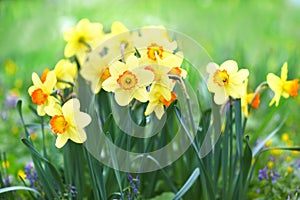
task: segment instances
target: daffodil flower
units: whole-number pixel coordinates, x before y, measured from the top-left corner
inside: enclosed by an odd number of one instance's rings
[[[120,106],[124,106],[128,105],[130,101],[134,98],[141,102],[145,102],[148,101],[148,93],[146,87],[153,81],[154,77],[153,73],[149,70],[145,70],[143,67],[139,67],[139,63],[137,57],[133,56],[129,56],[125,63],[118,61],[115,62],[110,65],[109,70],[111,76],[104,81],[102,85],[103,89],[109,92],[114,92],[116,101]]]
[[[84,129],[91,121],[91,117],[86,113],[80,111],[80,103],[78,99],[69,99],[62,107],[56,103],[54,107],[49,107],[46,109],[48,114],[52,117],[50,121],[50,126],[53,133],[57,135],[55,146],[58,148],[62,148],[66,144],[69,139],[76,143],[81,143],[85,142],[87,138],[86,133]]]
[[[102,24],[98,23],[92,23],[87,19],[81,19],[76,26],[71,28],[64,33],[64,39],[67,43],[65,47],[64,54],[66,58],[70,57],[74,55],[78,58],[80,64],[82,65],[86,58],[88,53],[93,49],[99,45],[102,41],[104,37],[103,28]]]
[[[241,98],[245,93],[243,83],[249,75],[249,71],[246,69],[242,69],[238,71],[238,66],[236,62],[232,60],[227,60],[219,66],[215,63],[209,63],[207,66],[207,72],[209,73],[209,77],[207,81],[208,90],[213,93],[214,93],[214,99],[215,103],[220,105],[225,103],[229,96],[233,97],[234,98]]]
[[[56,65],[53,71],[55,72],[57,80],[58,80],[56,85],[55,88],[59,89],[63,89],[71,87],[71,85],[67,83],[63,83],[65,82],[74,83],[74,79],[76,78],[77,74],[77,66],[75,62],[70,62],[70,60],[66,59],[61,59]]]
[[[244,94],[241,98],[241,103],[242,111],[245,116],[245,117],[249,117],[248,106],[249,105],[253,108],[257,110],[260,104],[260,93],[254,94],[256,93],[248,93],[247,89],[248,87],[248,79],[246,79],[244,83],[244,89],[245,93]]]
[[[46,114],[45,109],[48,107],[52,107],[55,103],[57,101],[51,94],[55,86],[57,81],[55,73],[53,71],[49,71],[51,72],[48,72],[44,81],[42,82],[37,74],[35,73],[32,74],[32,78],[33,86],[31,86],[28,90],[28,92],[31,97],[33,103],[37,105],[37,111],[38,115],[43,116]]]
[[[146,110],[144,114],[147,116],[154,112],[157,118],[160,119],[161,119],[165,111],[164,112],[164,107],[168,108],[167,107],[176,99],[176,94],[170,90],[170,89],[159,84],[153,84],[151,87],[149,95],[149,102],[147,106]]]
[[[279,77],[272,73],[269,73],[267,76],[267,82],[272,91],[275,93],[273,98],[270,103],[269,106],[272,106],[275,102],[276,104],[274,105],[278,106],[279,105],[280,97],[282,96],[285,98],[289,98],[287,97],[291,96],[294,98],[298,95],[299,85],[299,79],[289,80],[290,81],[287,80],[288,70],[288,64],[285,62],[282,67],[281,70],[281,77]]]
[[[135,44],[141,56],[141,63],[157,63],[157,57],[161,58],[159,59],[164,59],[168,54],[169,53],[173,53],[173,52],[177,47],[177,42],[171,40],[165,28],[161,26],[152,26],[148,27],[145,27],[141,29],[141,36],[135,39]]]

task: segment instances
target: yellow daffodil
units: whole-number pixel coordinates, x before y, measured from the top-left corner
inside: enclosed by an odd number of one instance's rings
[[[103,28],[102,24],[98,23],[92,23],[87,19],[81,19],[76,26],[71,28],[64,33],[64,39],[67,43],[65,47],[64,53],[65,57],[70,57],[74,55],[78,58],[80,64],[83,64],[89,52],[100,44],[104,37]]]
[[[122,106],[128,105],[130,101],[134,98],[141,102],[145,102],[148,101],[148,93],[146,87],[152,82],[154,78],[154,74],[150,71],[146,70],[142,67],[139,67],[139,62],[137,58],[133,55],[127,58],[126,63],[121,62],[117,61],[113,63],[109,66],[109,71],[111,76],[104,81],[102,85],[103,89],[109,92],[115,92],[115,99],[118,104]]]
[[[63,83],[65,82],[74,83],[74,80],[77,75],[77,66],[75,62],[70,62],[70,60],[66,59],[61,59],[56,65],[53,71],[55,72],[57,79],[58,80],[56,86],[57,89],[63,89],[71,87],[71,85],[67,83]]]
[[[81,143],[85,142],[87,137],[85,132],[83,128],[87,126],[91,121],[91,117],[86,113],[80,111],[80,103],[78,99],[69,99],[61,108],[57,103],[54,107],[49,107],[46,109],[48,114],[52,117],[50,121],[50,124],[52,132],[57,135],[56,142],[55,144],[57,148],[63,147],[69,139],[76,143]]]
[[[57,101],[51,94],[57,82],[56,76],[54,72],[52,71],[51,71],[47,73],[46,77],[42,82],[37,74],[35,73],[32,74],[32,78],[33,86],[31,86],[28,90],[28,92],[31,97],[33,103],[37,105],[37,111],[38,115],[43,116],[46,114],[44,110],[48,107],[52,107],[55,103]]]
[[[145,114],[146,116],[152,114],[150,113],[154,112],[157,118],[160,120],[164,113],[164,106],[167,108],[176,98],[176,94],[170,90],[170,89],[159,84],[153,84],[151,87],[149,95],[149,102],[146,109]]]
[[[288,64],[285,62],[282,67],[281,70],[281,77],[279,77],[272,73],[269,73],[267,76],[267,82],[272,91],[275,93],[273,98],[270,103],[269,106],[271,106],[275,103],[276,107],[277,106],[279,105],[280,97],[282,96],[285,98],[289,98],[287,97],[291,96],[294,98],[298,95],[299,85],[299,79],[289,80],[290,81],[287,80],[288,70]]]
[[[207,82],[208,90],[213,93],[214,93],[214,99],[215,103],[220,105],[225,103],[229,96],[233,97],[234,98],[241,98],[245,93],[243,82],[245,81],[249,74],[249,71],[246,69],[242,69],[238,71],[238,66],[236,62],[232,60],[228,60],[219,66],[215,63],[209,63],[207,66],[207,72],[209,73],[209,77]]]
[[[260,104],[260,95],[258,92],[257,94],[253,93],[248,93],[247,89],[248,87],[248,79],[246,79],[244,83],[244,89],[245,93],[244,94],[241,98],[242,111],[245,116],[245,117],[249,117],[248,109],[248,105],[249,105],[255,109],[259,109],[258,108]]]
[[[145,27],[141,29],[141,36],[136,38],[135,39],[135,44],[141,56],[141,63],[157,63],[157,57],[161,58],[159,59],[164,59],[168,54],[173,53],[173,51],[177,48],[177,44],[176,41],[172,41],[169,36],[166,29],[164,27],[160,26],[153,26],[151,27]]]
[[[102,44],[103,46],[107,48],[107,53],[110,54],[111,58],[116,58],[117,56],[119,60],[123,56],[127,57],[126,56],[135,52],[134,38],[138,37],[138,33],[135,31],[129,31],[129,29],[124,25],[120,22],[116,21],[111,26],[111,32],[105,35],[105,40]]]
[[[26,179],[26,175],[24,171],[25,170],[18,170],[17,175],[19,179],[24,180]]]

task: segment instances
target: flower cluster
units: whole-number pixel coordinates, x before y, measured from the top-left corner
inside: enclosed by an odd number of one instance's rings
[[[28,92],[31,97],[32,102],[37,105],[37,114],[41,116],[47,115],[51,117],[50,122],[50,126],[53,133],[57,135],[55,146],[59,148],[63,147],[69,139],[77,143],[83,143],[86,139],[86,134],[83,128],[87,126],[90,123],[91,119],[89,115],[80,111],[80,103],[78,99],[73,97],[73,93],[69,94],[68,90],[72,89],[77,73],[77,65],[73,62],[67,59],[63,59],[58,62],[53,70],[46,69],[40,78],[36,73],[32,73],[32,79],[33,85],[28,90]]]
[[[266,167],[268,166],[266,166],[261,170],[259,170],[259,174],[258,179],[259,181],[266,180],[271,180],[272,183],[276,183],[276,179],[279,178],[281,178],[281,175],[277,172],[275,170],[271,170]]]
[[[221,105],[227,102],[229,97],[241,99],[242,105],[242,110],[245,116],[248,117],[248,104],[253,108],[257,109],[260,104],[260,91],[263,87],[264,83],[258,86],[254,93],[247,93],[249,71],[246,69],[242,69],[238,71],[238,66],[236,62],[232,60],[227,60],[219,66],[218,64],[214,63],[209,63],[207,66],[207,72],[209,73],[209,77],[207,81],[208,90],[214,94],[214,103]],[[274,105],[278,106],[279,104],[280,97],[288,98],[290,95],[294,98],[298,95],[299,85],[299,79],[287,80],[287,76],[288,72],[287,63],[284,63],[281,70],[281,78],[272,73],[267,74],[266,83],[275,94],[269,105],[277,104]]]
[[[102,29],[102,25],[98,23],[90,23],[87,19],[83,19],[74,27],[69,30],[65,33],[65,38],[68,43],[65,49],[65,56],[68,57],[75,55],[79,61],[80,67],[80,73],[82,77],[91,83],[91,89],[94,93],[98,93],[102,89],[108,92],[112,92],[117,103],[121,106],[129,105],[134,100],[144,103],[149,102],[144,115],[150,115],[153,111],[159,119],[163,116],[165,108],[169,106],[174,99],[176,99],[176,95],[173,91],[176,82],[169,77],[174,76],[185,79],[186,71],[180,67],[183,60],[183,55],[178,50],[176,41],[172,41],[165,28],[161,26],[155,27],[145,27],[138,31],[129,31],[121,22],[116,22],[112,24],[110,33],[104,33]],[[97,52],[97,57],[95,62],[91,54],[92,51]]]
[[[137,178],[133,178],[131,174],[129,173],[127,173],[127,178],[129,182],[130,187],[126,188],[126,191],[125,192],[127,195],[128,200],[132,200],[138,197],[138,188],[140,184],[140,182],[138,176],[135,177]]]

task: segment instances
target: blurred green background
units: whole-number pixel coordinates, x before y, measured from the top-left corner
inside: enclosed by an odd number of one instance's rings
[[[53,68],[59,59],[63,58],[64,45],[63,34],[64,30],[74,25],[82,18],[87,18],[94,22],[101,22],[104,26],[105,30],[109,30],[113,21],[121,21],[130,29],[138,28],[147,25],[162,25],[169,29],[181,32],[191,37],[204,47],[215,62],[220,63],[228,59],[235,59],[243,69],[247,67],[250,71],[249,84],[253,91],[260,82],[265,80],[267,73],[272,72],[280,75],[280,68],[286,60],[289,64],[289,78],[299,78],[300,56],[300,1],[294,0],[256,0],[250,1],[228,0],[222,1],[202,0],[153,0],[149,1],[135,0],[90,0],[86,1],[74,0],[0,0],[0,102],[0,109],[6,111],[6,119],[0,119],[0,152],[6,151],[11,162],[15,162],[17,167],[23,163],[24,148],[19,139],[22,131],[18,124],[19,119],[15,110],[5,109],[4,101],[8,94],[12,93],[28,102],[27,89],[31,84],[31,73],[35,71],[41,73],[45,67]],[[295,142],[299,137],[295,134],[300,131],[299,118],[299,113],[291,112],[285,130],[295,136]],[[265,117],[268,102],[264,102],[261,110],[257,112],[256,119],[251,122],[253,127],[260,126],[259,121]],[[288,109],[299,109],[299,96],[294,100],[290,100]],[[280,123],[272,116],[267,123]],[[260,131],[252,138],[256,138],[264,129],[260,127]],[[278,114],[285,114],[287,110],[281,109]]]

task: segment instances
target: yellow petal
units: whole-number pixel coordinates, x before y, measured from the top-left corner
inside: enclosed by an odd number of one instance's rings
[[[57,81],[55,72],[53,71],[49,71],[51,72],[48,72],[46,79],[44,83],[45,88],[46,88],[48,93],[51,93],[55,86]]]
[[[90,125],[91,119],[91,118],[89,114],[82,112],[76,112],[74,118],[75,116],[75,122],[77,127],[83,128],[87,126],[89,123]]]
[[[276,93],[280,93],[282,92],[282,88],[283,84],[281,79],[279,77],[272,73],[269,73],[267,76],[267,82],[270,88]]]
[[[208,64],[206,68],[206,71],[210,74],[216,73],[214,72],[220,67],[215,63],[211,62],[209,63]]]
[[[230,74],[234,73],[238,71],[238,66],[236,61],[232,60],[228,60],[224,62],[223,62],[220,67],[220,70],[224,70],[224,69],[226,70],[228,74]]]
[[[165,113],[163,105],[158,105],[156,106],[154,111],[158,119],[161,119],[164,113]]]
[[[57,148],[61,148],[65,145],[68,140],[69,139],[68,134],[64,133],[62,134],[58,134],[58,136],[57,136],[55,145]]]
[[[136,83],[140,86],[144,86],[148,85],[153,82],[154,78],[154,73],[149,70],[146,70],[142,68],[138,68],[133,70],[132,71],[136,76],[138,80],[138,83]]]
[[[102,84],[102,87],[105,91],[110,92],[114,92],[119,85],[118,86],[117,80],[112,77],[109,77],[109,78],[105,80]]]
[[[132,55],[128,57],[126,61],[126,65],[127,65],[129,70],[131,70],[137,68],[139,65],[137,57],[133,55]]]
[[[214,100],[216,104],[220,105],[224,104],[227,100],[228,99],[228,95],[226,93],[225,88],[221,87],[219,87],[215,92],[214,96]]]
[[[120,89],[120,90],[115,91],[115,99],[117,103],[121,106],[125,106],[129,104],[129,103],[133,98],[133,97],[128,90],[124,90]]]
[[[65,133],[63,134],[68,134],[70,140],[71,140],[76,143],[82,143],[86,141],[87,137],[85,131],[81,128],[76,128],[76,129],[72,127],[69,127]]]
[[[61,106],[58,104],[56,103],[52,106],[47,106],[45,109],[45,113],[46,111],[47,115],[51,116],[60,115],[62,114]]]
[[[115,21],[111,26],[111,32],[114,34],[116,34],[129,31],[127,27],[125,25],[118,21]]]
[[[32,79],[33,85],[37,88],[42,88],[43,86],[43,85],[38,75],[34,72],[33,74],[32,72]]]
[[[71,99],[67,101],[62,107],[62,111],[64,116],[68,117],[71,116],[69,117],[74,117],[74,111],[79,111],[80,107],[80,103],[78,99]]]
[[[247,69],[243,69],[239,70],[236,74],[235,72],[233,75],[230,75],[230,82],[234,84],[242,84],[242,82],[246,80],[249,75],[249,70]]]
[[[135,89],[132,95],[133,95],[133,99],[134,98],[140,101],[140,102],[144,102],[148,101],[149,97],[149,93],[147,91],[145,87],[143,87]]]
[[[285,62],[282,67],[281,70],[281,79],[282,81],[286,81],[287,80],[288,70],[288,66],[287,62]]]

